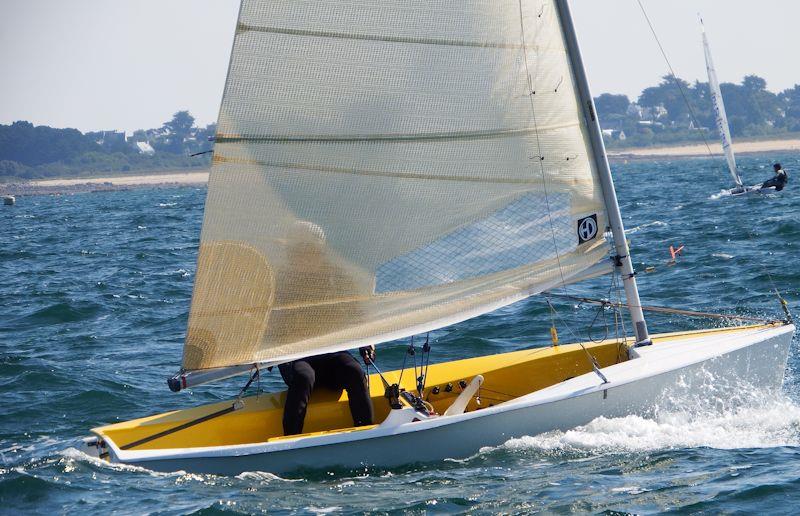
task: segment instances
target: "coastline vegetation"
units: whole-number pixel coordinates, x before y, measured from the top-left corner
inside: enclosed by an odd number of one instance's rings
[[[697,81],[693,84],[666,75],[657,86],[646,88],[634,102],[626,96],[606,93],[594,98],[608,148],[631,148],[701,142],[705,139],[712,143],[717,141],[714,112],[708,83]],[[766,80],[755,75],[747,75],[740,84],[722,83],[721,90],[733,138],[769,139],[793,136],[800,131],[800,84],[779,93],[768,91]]]
[[[210,152],[193,157],[189,154],[212,150],[216,126],[197,127],[189,111],[180,111],[158,128],[134,131],[131,135],[116,131],[81,132],[76,129],[36,126],[24,120],[0,126],[0,182],[15,182],[49,178],[88,177],[104,175],[207,168],[210,164]],[[611,149],[626,149],[717,140],[714,117],[708,83],[697,81],[693,84],[666,75],[659,84],[645,89],[634,101],[624,95],[606,93],[594,98],[607,146]],[[748,75],[739,84],[723,83],[721,88],[733,136],[752,140],[796,137],[800,130],[800,84],[776,94],[768,90],[766,80],[755,75]]]
[[[99,176],[110,172],[124,174],[133,172],[207,168],[210,163],[210,153],[192,157],[189,154],[213,149],[213,143],[208,139],[214,136],[216,130],[215,123],[203,128],[194,126],[194,118],[186,111],[179,111],[159,128],[146,130],[138,130],[130,135],[116,131],[82,132],[70,128],[62,129],[45,126],[37,126],[25,121],[18,121],[8,125],[0,125],[0,181],[8,182],[50,178]]]

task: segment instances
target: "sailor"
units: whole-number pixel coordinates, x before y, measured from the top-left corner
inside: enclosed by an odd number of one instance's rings
[[[367,378],[357,360],[349,352],[344,351],[309,357],[279,365],[279,371],[288,387],[288,391],[283,416],[284,435],[294,435],[302,433],[307,407],[312,391],[319,386],[339,391],[346,390],[354,426],[364,426],[373,424],[373,411]],[[374,346],[360,348],[359,351],[366,364],[372,363],[375,356]]]
[[[774,187],[776,191],[781,191],[784,187],[788,180],[788,176],[787,172],[783,169],[780,163],[777,163],[773,165],[775,176],[768,180],[763,183],[760,188],[763,189]]]
[[[291,335],[297,340],[317,338],[358,324],[360,315],[365,311],[358,304],[374,290],[374,276],[365,274],[361,269],[350,264],[327,246],[327,240],[324,229],[311,221],[297,220],[288,229],[286,240],[287,255],[282,273],[276,280],[276,297],[285,308],[271,312],[269,323],[277,334]],[[346,351],[308,357],[280,365],[279,370],[288,387],[283,417],[284,435],[302,434],[309,399],[314,389],[320,387],[347,392],[354,426],[372,425],[373,411],[366,377],[358,361]],[[370,363],[374,357],[374,347],[359,349],[365,363]]]

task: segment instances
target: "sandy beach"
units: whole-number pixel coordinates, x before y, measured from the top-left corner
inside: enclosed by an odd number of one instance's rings
[[[181,185],[204,184],[208,182],[209,172],[205,171],[197,171],[125,176],[66,179],[58,179],[31,181],[30,184],[35,187],[52,188],[86,185],[111,185],[117,187],[139,186],[173,184]]]
[[[635,158],[639,159],[669,157],[700,157],[709,155],[707,147],[702,144],[679,145],[664,147],[640,148],[609,150],[608,155],[613,158]],[[736,154],[774,152],[800,151],[800,139],[790,139],[753,141],[746,141],[734,142],[733,147]],[[708,142],[713,153],[722,154],[722,147],[718,141]]]

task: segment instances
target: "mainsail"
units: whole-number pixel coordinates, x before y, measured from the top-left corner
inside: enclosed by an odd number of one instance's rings
[[[220,114],[183,360],[184,370],[282,361],[401,338],[465,320],[569,281],[609,255],[602,231],[608,224],[601,188],[555,1],[475,0],[454,3],[448,0],[402,1],[389,0],[272,2],[244,0],[241,7]]]
[[[700,19],[707,72],[708,73],[710,93],[715,115],[715,121],[719,134],[724,152],[730,172],[737,186],[742,188],[743,184],[737,169],[727,117],[723,100],[707,37],[702,19]]]

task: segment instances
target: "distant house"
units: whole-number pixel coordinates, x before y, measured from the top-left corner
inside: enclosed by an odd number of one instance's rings
[[[109,131],[86,132],[85,135],[94,141],[99,145],[104,146],[116,144],[124,144],[126,141],[126,133],[113,130]]]
[[[663,105],[659,104],[660,105],[649,107],[643,108],[641,118],[654,121],[668,116],[668,111]]]
[[[151,156],[155,154],[155,150],[148,142],[144,142],[140,141],[135,143],[137,149],[140,154]]]
[[[612,140],[616,139],[617,140],[623,141],[627,138],[624,131],[615,129],[603,129],[602,132],[603,136],[607,137],[608,139]]]
[[[640,120],[643,116],[643,108],[635,103],[631,103],[628,107],[626,113],[627,115],[635,118]]]

